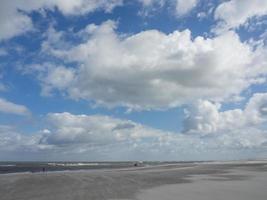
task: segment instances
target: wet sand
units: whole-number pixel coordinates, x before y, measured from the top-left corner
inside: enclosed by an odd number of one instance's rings
[[[267,162],[260,161],[256,162],[208,163],[190,164],[178,164],[162,166],[146,167],[140,167],[128,169],[104,170],[77,171],[67,172],[8,174],[0,175],[0,199],[3,200],[99,200],[190,200],[223,200],[240,200],[266,200],[267,194]]]

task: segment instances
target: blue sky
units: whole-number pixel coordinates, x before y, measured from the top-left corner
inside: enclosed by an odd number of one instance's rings
[[[133,1],[121,0],[83,0],[79,1],[43,0],[36,2],[32,0],[13,1],[1,0],[0,5],[0,160],[193,160],[267,158],[267,133],[266,129],[267,107],[266,74],[267,3],[263,0],[250,1],[199,0],[137,0]]]

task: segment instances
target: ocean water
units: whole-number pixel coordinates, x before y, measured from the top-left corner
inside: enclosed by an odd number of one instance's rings
[[[0,174],[11,173],[29,172],[33,173],[47,171],[57,171],[72,170],[76,170],[105,169],[122,168],[133,167],[135,163],[131,162],[0,162]]]
[[[176,164],[181,163],[179,164],[189,163],[187,162],[143,162],[137,161],[139,162],[0,162],[0,174],[13,173],[20,173],[27,172],[31,173],[44,172],[61,171],[70,170],[82,170],[103,169],[111,169],[128,168],[135,167],[152,166],[166,164]]]

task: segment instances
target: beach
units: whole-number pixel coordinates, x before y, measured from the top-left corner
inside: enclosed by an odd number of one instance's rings
[[[81,170],[77,171],[46,172],[44,173],[26,173],[4,174],[0,175],[0,199],[3,200],[89,200],[196,200],[226,200],[230,199],[239,200],[266,200],[267,194],[267,161],[243,161],[241,162],[221,162],[191,163],[171,164],[118,169]]]

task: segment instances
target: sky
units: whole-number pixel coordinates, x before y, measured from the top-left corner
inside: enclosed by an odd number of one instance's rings
[[[77,0],[0,0],[0,161],[83,161],[156,160],[165,161],[264,159],[267,155],[267,0]]]

